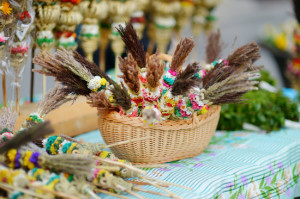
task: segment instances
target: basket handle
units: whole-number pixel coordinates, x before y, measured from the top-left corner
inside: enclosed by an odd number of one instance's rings
[[[170,55],[163,53],[159,53],[158,56],[158,58],[164,61],[166,61],[170,63],[171,63],[173,57]],[[148,58],[152,59],[150,58],[155,54],[149,56],[151,57]]]

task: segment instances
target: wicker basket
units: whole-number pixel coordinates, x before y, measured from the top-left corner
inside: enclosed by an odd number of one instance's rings
[[[106,144],[110,144],[131,139],[147,137],[151,137],[152,139],[143,140],[113,147],[111,149],[114,154],[120,158],[125,159],[137,164],[156,164],[163,163],[196,156],[203,152],[208,145],[216,129],[218,123],[220,112],[220,106],[212,106],[206,114],[194,117],[188,120],[165,121],[153,127],[149,127],[144,124],[141,117],[127,117],[115,112],[110,112],[102,114],[98,121],[100,131]]]

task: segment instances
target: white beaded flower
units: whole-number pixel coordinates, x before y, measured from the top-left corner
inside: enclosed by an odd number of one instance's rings
[[[88,88],[93,91],[94,91],[101,87],[101,85],[100,80],[101,82],[101,77],[99,76],[95,76],[94,78],[90,80],[88,84]]]

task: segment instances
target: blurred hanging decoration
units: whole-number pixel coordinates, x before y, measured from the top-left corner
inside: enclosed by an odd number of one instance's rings
[[[176,30],[178,38],[181,38],[181,32],[184,27],[185,26],[192,16],[195,6],[194,6],[195,4],[193,0],[180,0],[181,7],[179,12],[176,15],[176,19],[177,23],[175,29],[176,27]]]
[[[145,16],[145,11],[150,2],[149,0],[137,0],[137,10],[132,13],[131,16],[131,20],[130,20],[133,25],[133,26],[136,31],[139,38],[142,39],[144,30],[145,28],[146,21]]]
[[[99,45],[99,26],[98,24],[99,20],[102,20],[106,18],[108,13],[108,6],[106,2],[107,1],[99,0],[85,0],[81,3],[80,8],[80,13],[81,11],[83,17],[81,33],[80,32],[81,47],[82,47],[86,57],[91,61],[93,61],[93,55],[94,53],[97,49]]]
[[[153,17],[155,42],[159,51],[159,52],[164,53],[167,51],[167,47],[170,41],[176,24],[175,15],[177,13],[180,11],[180,2],[177,0],[153,0],[152,7],[154,15]]]
[[[124,51],[125,46],[121,38],[119,33],[116,28],[120,25],[124,27],[126,22],[127,24],[130,20],[130,14],[135,10],[137,5],[135,0],[112,0],[114,1],[109,1],[109,13],[111,17],[113,22],[111,28],[111,33],[110,38],[112,41],[112,51],[114,52],[115,58],[115,72],[116,78],[120,73],[119,65],[119,61],[118,57],[121,56]]]
[[[0,61],[1,59],[0,66],[0,75],[2,72],[2,84],[3,100],[3,104],[6,108],[7,106],[7,102],[6,83],[7,64],[8,58],[7,60],[8,56],[7,49],[6,51],[8,37],[5,37],[8,35],[6,29],[8,25],[12,23],[13,19],[13,15],[11,6],[9,2],[7,1],[2,1],[1,5],[0,6],[0,52]]]
[[[36,15],[35,18],[35,25],[37,30],[36,32],[36,36],[35,41],[36,45],[40,50],[50,52],[53,47],[55,43],[55,41],[53,31],[59,18],[60,12],[60,6],[57,1],[47,0],[34,0],[34,7]],[[46,77],[47,76],[43,75],[43,96],[45,96],[46,92]],[[34,55],[34,50],[32,52]]]
[[[53,31],[59,18],[60,10],[60,6],[57,1],[45,0],[35,0],[34,2],[34,6],[36,14],[35,19],[35,24],[37,29],[36,38],[36,43],[40,49],[46,51],[50,51],[54,45],[55,41]]]
[[[220,4],[221,0],[204,0],[203,3],[204,3],[204,7],[206,8],[208,12],[206,16],[205,17],[206,22],[205,25],[205,32],[208,34],[212,32],[214,28],[216,23],[216,18],[213,12],[218,4]]]
[[[79,11],[79,6],[78,6],[81,2],[81,0],[61,0],[60,6],[61,8],[59,19],[56,26],[57,30],[56,34],[57,44],[58,47],[63,47],[69,50],[75,50],[78,46],[76,40],[77,36],[75,32],[77,26],[81,23],[82,19],[82,15]]]
[[[300,90],[300,24],[300,2],[296,0],[293,1],[294,5],[294,9],[296,17],[298,24],[295,28],[293,37],[294,39],[293,59],[288,64],[287,71],[287,75],[291,82],[293,88],[299,90]]]
[[[109,20],[109,18],[106,19],[100,22],[100,34],[101,36],[99,41],[100,47],[99,60],[100,58],[99,63],[100,68],[102,71],[106,71],[106,50],[109,42],[109,38],[111,33],[111,24]]]
[[[295,28],[294,33],[294,45],[293,54],[293,58],[292,60],[288,62],[287,71],[287,76],[291,82],[291,85],[294,89],[299,90],[300,90],[300,29],[299,25]]]
[[[20,90],[20,86],[21,88],[20,82],[24,68],[28,55],[29,50],[31,43],[31,39],[30,34],[35,15],[34,11],[32,7],[32,0],[18,2],[20,5],[16,11],[15,16],[16,14],[17,20],[16,27],[14,27],[15,32],[13,32],[11,40],[9,41],[10,55],[10,66],[13,70],[13,74],[14,80],[12,83],[16,91],[15,95],[16,99],[16,109],[19,114],[20,112],[19,108]]]
[[[220,2],[220,0],[194,0],[194,11],[192,15],[192,32],[195,38],[198,38],[201,33],[204,32],[208,35],[214,28],[216,20],[216,18],[213,14],[213,12],[216,7]],[[196,59],[198,55],[198,49],[196,48],[192,56],[192,60],[196,60]],[[197,39],[194,40],[197,41]]]

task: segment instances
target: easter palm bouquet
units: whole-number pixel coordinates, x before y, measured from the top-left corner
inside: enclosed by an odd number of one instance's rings
[[[259,49],[256,43],[251,43],[239,48],[225,59],[219,59],[221,49],[219,33],[212,34],[207,47],[207,60],[213,62],[202,66],[198,63],[191,63],[183,67],[185,61],[194,46],[193,40],[187,38],[180,41],[173,56],[157,53],[150,55],[146,54],[131,24],[127,24],[125,28],[119,26],[118,31],[129,52],[127,57],[123,58],[119,57],[121,76],[119,85],[93,63],[84,58],[77,53],[60,49],[52,55],[43,51],[35,57],[34,62],[43,68],[35,71],[54,77],[63,84],[66,93],[86,96],[89,104],[99,110],[99,129],[104,139],[107,144],[151,135],[152,139],[150,139],[111,148],[113,152],[118,156],[136,163],[159,163],[194,156],[202,152],[208,144],[217,126],[220,109],[219,104],[230,103],[236,103],[242,101],[241,96],[247,92],[256,89],[254,79],[259,76],[259,68],[252,65],[260,56]],[[167,72],[164,71],[167,64]]]

